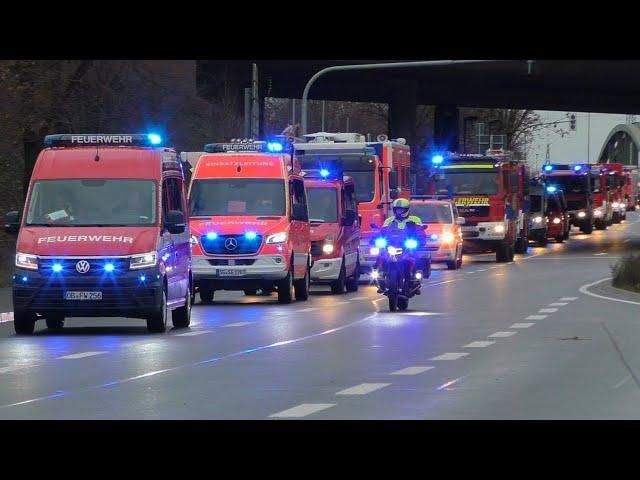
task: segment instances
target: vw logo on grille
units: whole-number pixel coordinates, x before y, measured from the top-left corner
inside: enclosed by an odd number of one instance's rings
[[[85,260],[81,260],[76,263],[76,269],[79,273],[83,274],[88,272],[90,270],[90,266],[89,262]]]
[[[229,238],[227,239],[226,239],[224,244],[226,249],[229,250],[235,250],[238,246],[238,241],[234,238]]]

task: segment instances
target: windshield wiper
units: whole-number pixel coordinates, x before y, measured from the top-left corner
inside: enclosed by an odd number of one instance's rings
[[[36,226],[55,227],[72,227],[77,225],[69,224],[64,224],[46,223],[30,223],[25,225],[29,227],[32,226]]]

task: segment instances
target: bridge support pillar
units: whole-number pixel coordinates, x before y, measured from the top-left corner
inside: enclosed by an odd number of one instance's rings
[[[406,79],[395,79],[390,84],[390,97],[388,119],[388,130],[390,138],[397,138],[401,137],[406,139],[407,143],[413,150],[418,145],[415,145],[416,127],[417,89],[418,85],[416,80]]]
[[[456,106],[448,105],[437,105],[435,109],[433,146],[438,150],[451,151],[455,152],[459,151],[459,110]]]

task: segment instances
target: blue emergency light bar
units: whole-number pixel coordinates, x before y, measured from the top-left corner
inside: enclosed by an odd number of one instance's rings
[[[159,146],[162,142],[161,136],[153,132],[148,134],[63,134],[47,135],[44,140],[45,147],[72,147],[95,146],[130,146],[153,147]]]
[[[208,153],[242,152],[258,152],[279,153],[283,153],[287,145],[285,142],[275,141],[257,141],[250,139],[233,139],[229,142],[223,143],[212,143],[204,145],[204,151]]]
[[[553,171],[562,171],[571,170],[577,173],[577,172],[588,171],[589,167],[588,165],[578,164],[545,164],[543,167],[543,171],[547,173]]]

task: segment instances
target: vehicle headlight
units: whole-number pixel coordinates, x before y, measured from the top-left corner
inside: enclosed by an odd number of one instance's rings
[[[192,247],[198,244],[198,241],[196,236],[194,235],[192,235],[190,239],[190,243]]]
[[[375,270],[372,270],[371,273],[371,278],[374,279],[374,280],[379,278],[379,272]]]
[[[287,232],[285,231],[286,232],[281,232],[267,236],[266,243],[269,244],[281,243],[286,242],[287,238]]]
[[[379,255],[380,251],[380,249],[376,247],[372,247],[371,249],[370,247],[370,254],[375,256]]]
[[[602,216],[603,212],[601,211],[603,210],[597,209],[594,211],[594,215],[597,216]]]
[[[25,254],[17,252],[15,259],[15,264],[17,267],[32,270],[38,270],[37,258],[35,255]]]
[[[533,217],[535,218],[533,219],[535,223],[542,223],[542,217],[540,216],[535,216],[537,217]]]
[[[418,242],[414,239],[410,239],[412,238],[405,240],[404,244],[407,249],[413,249],[417,248],[418,244]]]
[[[379,248],[383,248],[386,247],[387,243],[386,239],[381,237],[382,238],[376,238],[375,241],[375,246]]]
[[[443,243],[451,243],[453,242],[455,238],[452,232],[446,232],[444,233],[443,233],[441,238]]]
[[[505,225],[498,225],[494,226],[494,231],[497,233],[503,233],[505,229],[504,226]]]
[[[556,217],[556,218],[553,219],[553,224],[557,224],[561,223],[561,219]]]
[[[390,245],[387,249],[387,253],[390,255],[396,255],[401,253],[402,251],[401,249],[391,246]]]
[[[613,208],[618,208],[620,207],[620,203],[618,202],[613,202],[612,205]]]
[[[142,254],[132,255],[130,261],[130,269],[139,269],[152,267],[156,265],[157,261],[157,252],[152,252],[144,253]]]
[[[582,211],[578,212],[577,216],[580,218],[584,218],[586,215],[586,213]]]
[[[334,250],[334,248],[333,244],[329,244],[324,244],[322,248],[323,253],[327,254],[331,254]]]

